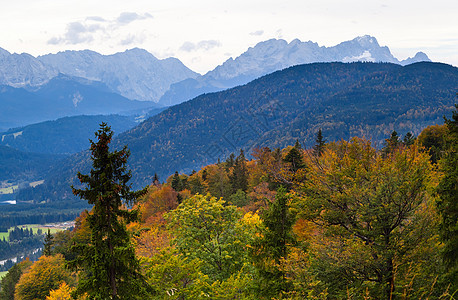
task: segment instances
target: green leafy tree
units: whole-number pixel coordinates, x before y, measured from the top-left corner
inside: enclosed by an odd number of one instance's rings
[[[153,291],[152,292],[149,299],[191,299],[208,298],[209,284],[209,280],[207,275],[203,274],[200,270],[201,261],[197,258],[191,259],[187,259],[184,255],[180,254],[173,248],[165,249],[149,258],[145,258],[144,265],[147,280]]]
[[[75,189],[72,185],[73,193],[93,205],[92,211],[87,216],[87,221],[90,233],[90,244],[77,244],[73,248],[79,255],[69,265],[82,271],[76,294],[82,294],[87,293],[91,299],[126,299],[141,295],[142,287],[142,277],[139,272],[139,264],[125,224],[138,219],[137,211],[124,209],[123,204],[133,204],[137,198],[146,193],[146,188],[139,191],[131,191],[128,182],[131,177],[131,172],[126,170],[126,164],[130,153],[126,146],[121,150],[110,152],[109,147],[113,134],[108,124],[102,123],[99,130],[95,134],[97,142],[90,141],[92,154],[93,167],[89,175],[84,175],[78,172],[78,177],[81,183],[88,185],[83,189]]]
[[[198,194],[185,200],[173,211],[167,214],[167,218],[171,227],[175,234],[174,242],[181,254],[190,259],[198,259],[202,261],[201,270],[203,273],[209,276],[211,280],[224,280],[240,270],[246,261],[246,247],[249,236],[240,223],[241,214],[234,205],[226,205],[224,200],[215,198],[208,195],[204,196]]]
[[[246,194],[243,190],[239,189],[238,191],[230,196],[229,197],[229,202],[234,205],[238,207],[242,207],[248,204],[249,202],[249,200]]]
[[[446,119],[446,123],[448,131],[446,139],[447,150],[445,152],[444,157],[440,160],[440,165],[444,175],[440,182],[437,190],[440,198],[437,204],[441,216],[440,231],[442,240],[445,244],[443,255],[449,275],[450,280],[453,284],[454,290],[458,289],[458,200],[458,105],[455,105],[456,108],[451,119]]]
[[[258,296],[262,298],[269,299],[281,297],[285,293],[289,292],[292,286],[290,281],[287,280],[285,272],[281,266],[286,259],[290,251],[290,247],[294,245],[296,241],[292,228],[295,222],[295,216],[291,211],[289,205],[289,199],[285,188],[279,188],[274,202],[270,204],[268,209],[261,214],[261,218],[263,226],[258,239],[254,243],[252,250],[254,262],[258,275],[258,279],[255,285],[255,289]]]

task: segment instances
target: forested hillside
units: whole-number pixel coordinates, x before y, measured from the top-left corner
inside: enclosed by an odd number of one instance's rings
[[[453,250],[456,244],[456,173],[458,105],[451,120],[447,120],[445,125],[427,127],[417,138],[410,134],[400,135],[394,130],[377,150],[368,139],[354,137],[346,141],[326,142],[327,137],[319,130],[310,149],[305,149],[299,141],[282,149],[265,147],[255,149],[251,159],[247,159],[243,150],[231,154],[224,160],[204,166],[188,175],[176,172],[161,184],[156,175],[147,190],[131,191],[128,183],[130,176],[125,166],[129,155],[126,148],[116,151],[108,149],[112,134],[103,123],[91,147],[92,171],[77,175],[86,188],[73,188],[73,192],[94,205],[90,212],[85,211],[77,218],[75,230],[57,233],[44,244],[48,252],[32,265],[21,262],[2,279],[0,295],[15,295],[13,299],[60,299],[71,295],[77,299],[96,298],[163,299],[447,299],[454,299],[457,292],[457,260]],[[130,210],[123,204],[133,204]],[[50,275],[44,281],[43,273]],[[70,273],[68,267],[78,273]]]
[[[320,128],[329,141],[347,140],[353,136],[364,137],[371,140],[379,148],[383,140],[395,129],[402,135],[409,131],[416,135],[426,126],[441,123],[444,115],[450,115],[458,85],[458,69],[449,65],[434,63],[419,63],[406,66],[384,63],[317,63],[292,67],[260,78],[246,85],[216,93],[202,95],[192,100],[170,108],[148,119],[131,130],[120,135],[114,139],[115,148],[128,145],[132,153],[129,166],[133,171],[133,185],[138,187],[152,182],[155,173],[164,178],[176,171],[189,173],[217,160],[224,159],[232,152],[243,149],[249,158],[254,148],[263,146],[280,147],[292,144],[297,138],[306,148],[313,144],[314,137]],[[72,184],[78,184],[75,175],[77,171],[88,170],[89,162],[80,160],[85,155],[77,155],[56,167],[52,176],[48,177],[44,185],[27,193],[35,199],[45,199],[60,200],[71,194],[68,187]],[[46,189],[60,191],[53,195],[42,191]]]

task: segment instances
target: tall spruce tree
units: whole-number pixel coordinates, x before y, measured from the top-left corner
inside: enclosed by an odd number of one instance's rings
[[[282,260],[287,258],[290,251],[290,247],[296,243],[295,237],[292,231],[296,218],[289,208],[287,190],[281,186],[277,191],[276,200],[260,215],[264,225],[260,233],[261,233],[255,242],[252,249],[252,255],[255,267],[258,273],[256,287],[257,296],[262,299],[279,299],[292,288],[291,283],[287,278],[286,274],[282,267]]]
[[[313,146],[313,151],[316,156],[320,156],[323,154],[326,142],[322,134],[322,132],[321,128],[320,128],[317,134],[314,147]]]
[[[232,192],[235,193],[239,190],[246,192],[248,188],[248,173],[246,163],[246,159],[244,153],[244,152],[241,148],[239,156],[235,159],[235,160],[232,173],[229,177],[232,188]]]
[[[182,190],[183,188],[181,179],[178,172],[179,171],[175,171],[175,172],[172,178],[171,185],[171,186],[174,190],[178,192]]]
[[[296,140],[296,142],[294,146],[288,153],[285,157],[285,161],[290,163],[290,168],[292,172],[296,172],[300,169],[305,167],[305,165],[302,158],[301,150],[302,148],[298,140]]]
[[[48,256],[52,255],[53,236],[50,232],[50,231],[49,227],[46,235],[45,235],[43,251],[43,255]]]
[[[73,251],[80,255],[68,265],[80,271],[80,277],[78,286],[75,295],[87,294],[90,299],[133,299],[141,296],[143,289],[143,281],[139,271],[139,262],[135,256],[135,252],[130,240],[130,236],[126,228],[126,224],[137,219],[138,215],[137,211],[124,209],[123,205],[134,203],[137,198],[146,193],[146,188],[139,191],[131,191],[131,187],[128,183],[131,177],[131,171],[126,171],[126,164],[130,153],[126,146],[122,150],[110,152],[109,147],[113,134],[110,127],[106,123],[102,123],[99,130],[95,134],[97,142],[90,140],[92,155],[93,167],[89,175],[84,175],[78,172],[77,176],[82,184],[87,184],[85,189],[77,189],[72,186],[73,193],[93,205],[92,211],[87,216],[90,232],[90,244],[78,244],[72,247]]]

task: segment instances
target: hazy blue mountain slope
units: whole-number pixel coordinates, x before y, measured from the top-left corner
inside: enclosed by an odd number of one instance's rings
[[[49,120],[57,119],[61,117],[88,114],[92,115],[99,114],[114,114],[137,110],[149,111],[153,106],[157,107],[156,103],[144,101],[133,101],[111,91],[103,84],[79,78],[70,77],[65,75],[61,75],[54,78],[47,83],[42,85],[38,88],[27,90],[23,88],[15,88],[8,86],[0,86],[0,131],[5,131],[10,128],[18,127]]]
[[[0,144],[8,146],[26,152],[57,154],[69,154],[82,151],[88,149],[88,140],[94,138],[94,132],[98,130],[100,122],[105,122],[111,125],[114,132],[117,134],[132,128],[137,124],[133,117],[114,115],[104,115],[88,116],[85,115],[81,116],[66,117],[51,121],[47,121],[18,128],[12,129],[6,132],[0,134]]]

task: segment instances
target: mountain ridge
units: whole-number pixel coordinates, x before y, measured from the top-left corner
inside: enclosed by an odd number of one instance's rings
[[[415,136],[425,127],[443,122],[443,116],[452,113],[458,86],[458,68],[446,64],[422,62],[405,66],[389,63],[319,63],[298,65],[263,76],[247,84],[219,92],[205,94],[167,109],[161,113],[148,119],[114,139],[112,146],[117,149],[127,144],[131,152],[128,167],[133,171],[132,183],[137,188],[151,183],[156,172],[162,180],[176,171],[189,173],[219,159],[223,160],[231,153],[244,149],[247,156],[257,147],[283,147],[294,143],[297,138],[305,148],[313,145],[317,132],[321,127],[324,138],[330,141],[345,139],[355,136],[364,136],[380,146],[394,129],[401,135],[411,131]],[[58,194],[72,197],[68,186],[78,183],[75,176],[77,171],[86,172],[90,169],[87,152],[81,152],[53,169],[54,175],[46,179],[44,186],[36,190],[34,196],[38,201],[46,201],[50,196],[43,191],[61,187]]]
[[[197,78],[190,78],[171,85],[170,89],[163,95],[159,101],[162,105],[174,105],[193,98],[203,93],[215,92],[243,84],[267,74],[295,65],[319,62],[351,62],[355,61],[386,62],[403,65],[420,61],[430,61],[426,54],[422,55],[417,53],[414,57],[401,61],[394,57],[387,46],[380,46],[374,37],[365,34],[352,40],[343,42],[331,47],[320,46],[313,41],[302,42],[298,39],[294,39],[289,43],[282,39],[271,39],[260,42],[253,47],[248,48],[245,52],[234,59],[230,58],[216,68]]]

